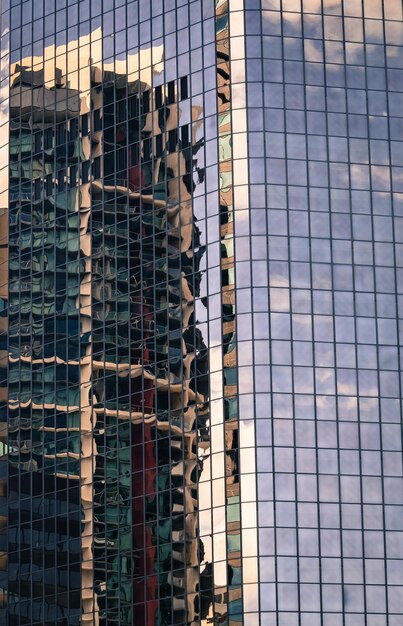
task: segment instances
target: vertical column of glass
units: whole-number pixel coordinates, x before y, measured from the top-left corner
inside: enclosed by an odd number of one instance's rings
[[[8,247],[8,185],[9,146],[8,142],[9,126],[9,20],[10,12],[2,5],[0,17],[0,157],[0,621],[6,624],[7,616],[8,576],[8,543],[7,539],[8,525],[7,494],[8,428],[7,420],[8,414],[8,312],[9,295],[8,278],[9,274],[8,265],[9,254]]]
[[[148,43],[118,55],[110,38],[103,38],[103,72],[95,63],[91,71],[91,95],[92,179],[91,184],[93,353],[92,374],[95,468],[93,488],[94,519],[95,592],[100,624],[112,619],[131,625],[134,614],[139,623],[184,623],[196,621],[204,608],[200,590],[197,483],[200,470],[196,446],[208,446],[208,402],[206,346],[197,331],[194,315],[194,299],[199,296],[201,248],[193,214],[192,198],[194,161],[200,146],[192,146],[188,75],[177,80],[171,64],[168,83],[164,82],[163,46]],[[133,28],[139,22],[136,10],[127,13]],[[202,108],[195,107],[193,118],[198,126]],[[103,24],[109,23],[114,17],[105,12]],[[121,24],[115,19],[115,30]]]
[[[240,482],[239,457],[239,431],[237,353],[235,311],[234,227],[233,212],[233,175],[232,152],[231,81],[229,14],[229,4],[227,0],[217,0],[215,12],[216,34],[218,134],[219,166],[220,241],[221,245],[221,281],[223,385],[226,513],[227,569],[227,590],[221,589],[222,603],[228,606],[220,608],[229,624],[243,619],[242,581]],[[216,605],[216,612],[220,612]]]
[[[79,131],[79,103],[77,66],[78,48],[77,28],[73,29],[67,58],[65,34],[54,35],[55,12],[47,5],[45,17],[40,5],[32,50],[29,5],[24,7],[25,38],[22,51],[20,25],[22,6],[16,4],[13,10],[16,26],[12,47],[13,57],[11,95],[10,157],[9,174],[11,192],[9,209],[10,247],[9,265],[10,279],[10,312],[9,355],[10,366],[9,423],[12,427],[13,456],[9,461],[9,508],[13,521],[9,536],[9,585],[14,601],[9,613],[11,623],[23,620],[55,623],[68,617],[70,623],[77,624],[81,613],[81,525],[82,515],[80,489],[81,460],[80,405],[88,406],[88,399],[80,391],[81,369],[88,346],[89,335],[81,332],[80,317],[85,277],[84,250],[80,246],[80,235],[85,226],[79,188],[84,159]],[[49,35],[44,42],[38,35],[45,28]],[[67,82],[67,66],[72,71]]]
[[[250,159],[256,152],[249,149],[248,107],[251,103],[247,85],[247,64],[246,60],[247,32],[250,22],[249,4],[238,0],[230,0],[231,109],[232,135],[234,226],[234,268],[236,279],[236,317],[238,352],[238,405],[241,523],[243,618],[245,625],[251,626],[259,622],[258,556],[256,486],[256,445],[255,428],[256,405],[261,393],[268,390],[270,385],[267,365],[257,350],[259,343],[254,340],[267,336],[267,315],[261,315],[261,287],[266,285],[265,262],[262,258],[262,247],[255,244],[252,235],[256,232],[263,234],[265,230],[264,213],[257,209],[261,193],[257,195],[251,183],[261,168],[250,165]],[[252,46],[256,56],[256,46]],[[257,68],[259,62],[254,59]]]
[[[194,335],[195,354],[194,365],[194,384],[199,397],[196,407],[196,435],[194,447],[198,460],[198,471],[195,475],[197,502],[197,524],[195,531],[198,539],[195,543],[199,570],[199,619],[210,621],[221,618],[225,619],[227,614],[226,590],[227,572],[226,555],[225,474],[223,442],[223,409],[222,386],[221,342],[220,268],[218,264],[220,256],[217,169],[216,102],[216,72],[214,0],[209,0],[195,4],[189,3],[191,63],[191,104],[190,111],[191,146],[188,151],[188,159],[195,155],[193,171],[187,181],[193,192],[192,197],[194,228],[194,256],[195,270],[194,307],[191,330]]]
[[[121,147],[125,142],[127,87],[126,63],[115,61],[110,38],[103,42],[100,31],[92,40],[93,59],[97,62],[91,66],[91,109],[88,122],[91,140],[91,257],[92,341],[92,398],[94,474],[92,487],[93,501],[94,607],[99,625],[111,622],[132,624],[133,602],[131,578],[133,574],[131,493],[130,408],[131,351],[129,327],[129,302],[128,291],[131,243],[138,239],[138,221],[130,220],[128,193],[124,160]],[[120,172],[115,167],[115,157],[120,148],[120,155]],[[110,52],[102,65],[102,50]]]
[[[76,53],[72,59],[68,59],[68,68],[74,71],[69,84],[77,88],[78,98],[78,116],[70,122],[70,132],[75,154],[77,159],[79,194],[78,200],[80,249],[80,261],[77,268],[79,273],[79,321],[78,325],[80,350],[78,356],[80,363],[80,494],[81,518],[81,622],[93,626],[99,626],[99,617],[97,600],[94,590],[94,575],[95,571],[94,556],[94,506],[93,489],[96,446],[94,439],[94,427],[95,423],[92,403],[91,360],[93,344],[91,335],[93,318],[91,295],[92,274],[91,259],[91,224],[91,191],[89,182],[91,157],[91,138],[89,132],[89,124],[91,101],[91,59],[92,55],[91,42],[99,39],[100,34],[96,17],[92,26],[90,22],[90,12],[89,3],[85,2],[78,6],[80,23],[78,57]],[[61,179],[64,174],[63,168],[60,173]]]

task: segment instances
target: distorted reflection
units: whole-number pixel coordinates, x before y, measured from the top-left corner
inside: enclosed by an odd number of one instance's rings
[[[2,278],[1,305],[5,309],[9,292],[8,408],[9,412],[9,623],[132,625],[197,623],[207,616],[212,598],[212,564],[199,565],[205,548],[198,536],[198,483],[203,466],[198,453],[210,446],[208,364],[206,341],[194,317],[194,299],[199,296],[200,264],[204,251],[193,213],[192,193],[204,176],[197,164],[201,141],[195,142],[190,118],[182,124],[182,109],[188,106],[189,76],[153,88],[138,75],[130,80],[126,71],[106,69],[94,64],[84,69],[81,83],[91,91],[77,91],[78,80],[65,73],[65,56],[48,75],[41,59],[26,59],[12,67],[10,122],[9,290]],[[193,106],[192,119],[196,124],[204,110]],[[0,370],[8,366],[0,351]]]
[[[217,65],[217,101],[218,123],[220,226],[221,244],[221,301],[223,372],[225,477],[226,533],[226,546],[222,546],[227,556],[227,571],[220,574],[219,564],[215,566],[217,573],[215,578],[214,599],[214,607],[208,621],[212,623],[236,624],[242,621],[243,606],[242,597],[242,576],[239,474],[239,432],[238,407],[237,352],[235,310],[234,234],[233,223],[233,184],[231,106],[231,87],[229,45],[229,0],[216,0],[216,43]]]
[[[199,559],[197,482],[202,468],[197,456],[197,447],[209,445],[209,421],[206,346],[193,316],[194,298],[199,295],[199,263],[204,251],[199,244],[199,231],[193,219],[191,195],[198,176],[194,169],[199,146],[193,146],[190,126],[180,124],[181,102],[188,99],[188,77],[151,89],[145,82],[128,80],[126,75],[109,72],[99,73],[95,69],[92,78],[93,115],[100,127],[91,139],[97,143],[98,177],[92,184],[92,391],[94,418],[94,443],[96,447],[94,482],[94,560],[95,594],[101,624],[108,623],[112,615],[119,624],[164,624],[197,622],[206,610],[202,591],[208,584],[209,572],[199,572]]]
[[[81,205],[77,177],[82,156],[78,127],[79,95],[77,91],[63,88],[61,73],[57,73],[56,84],[46,84],[43,69],[35,69],[28,63],[13,65],[10,86],[9,243],[9,267],[8,419],[10,443],[8,473],[9,505],[9,557],[8,608],[10,624],[36,622],[55,623],[68,614],[71,624],[79,624],[81,611],[81,550],[82,518],[80,487],[82,437],[86,426],[80,417],[80,399],[81,361],[89,356],[90,323],[80,316],[80,300],[86,265],[80,245],[80,233],[88,219],[89,206]]]

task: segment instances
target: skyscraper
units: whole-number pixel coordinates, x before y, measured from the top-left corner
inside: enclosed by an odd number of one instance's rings
[[[403,21],[401,0],[2,0],[0,22],[0,624],[7,626],[157,626],[211,624],[258,626],[401,626],[403,622],[403,478],[400,332],[403,284]]]

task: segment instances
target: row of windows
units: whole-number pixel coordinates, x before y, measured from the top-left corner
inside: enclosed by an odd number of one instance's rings
[[[134,168],[138,167],[140,144],[132,144],[129,148],[129,154],[127,147],[108,152],[102,157],[98,157],[58,170],[55,177],[54,174],[47,174],[45,178],[33,178],[32,200],[36,201],[42,198],[74,188],[79,184],[84,184],[92,180],[99,180],[101,176],[101,163],[103,162],[104,181],[106,185],[120,184],[125,186],[131,178],[135,179]],[[168,154],[176,153],[178,146],[178,131],[174,129],[167,133],[167,142],[164,148],[163,134],[157,135],[154,141],[150,138],[143,141],[142,146],[141,165],[146,164],[153,159],[158,159]],[[192,157],[189,147],[189,127],[184,125],[181,129],[181,144],[179,149],[183,151],[185,159]],[[30,191],[23,186],[20,191],[14,184],[10,188],[10,196],[11,200],[21,199],[21,193],[24,200],[30,200]],[[173,177],[167,170],[166,177],[169,181]],[[187,172],[187,164],[183,163],[183,171]],[[23,174],[22,179],[31,180]],[[55,187],[55,178],[57,182],[57,187]],[[128,158],[131,163],[128,167]],[[31,161],[25,161],[28,165]],[[15,173],[12,166],[11,171]]]
[[[38,19],[26,25],[13,30],[5,37],[10,37],[11,57],[11,62],[18,62],[21,45],[26,56],[31,56],[31,48],[40,47],[44,40],[49,45],[54,45],[55,41],[57,46],[65,45],[67,39],[72,50],[79,45],[79,37],[89,40],[89,33],[95,33],[92,39],[96,45],[104,32],[102,43],[105,58],[112,57],[127,49],[126,37],[131,47],[137,41],[142,45],[150,43],[152,38],[156,41],[165,36],[169,42],[169,35],[175,35],[178,29],[182,38],[186,41],[185,45],[178,44],[188,53],[189,45],[189,35],[191,34],[190,46],[194,49],[202,46],[202,39],[204,35],[205,43],[210,43],[214,40],[213,20],[204,19],[204,28],[201,27],[201,20],[194,19],[194,24],[189,25],[188,19],[183,21],[175,19],[182,13],[187,19],[188,11],[167,11],[164,15],[164,19],[158,17],[152,21],[146,19],[140,22],[141,26],[139,30],[139,21],[136,14],[129,20],[126,30],[118,30],[124,23],[117,25],[116,33],[106,34],[113,29],[112,23],[105,24],[103,28],[100,18],[83,21],[78,25],[76,19],[70,24],[63,23],[65,15],[59,13],[56,26],[54,15]]]
[[[392,188],[397,195],[403,192],[403,167],[394,167],[389,170],[383,166],[377,165],[352,164],[337,162],[329,163],[268,158],[267,163],[267,178],[264,158],[251,160],[251,176],[255,183],[260,183],[267,179],[269,185],[281,187],[286,181],[287,176],[294,189],[299,182],[301,190],[308,187],[308,172],[311,191],[315,193],[330,186],[332,190],[341,191],[350,189],[354,193],[373,189],[374,193],[388,191]],[[44,178],[34,178],[33,189],[24,187],[24,181],[20,189],[14,185],[10,188],[11,200],[25,199],[29,201],[32,197],[36,201],[67,189],[75,188],[79,184],[84,184],[90,180],[100,180],[101,157],[96,157],[91,161],[85,161],[78,165],[69,166],[68,171],[64,168],[57,171],[58,187],[54,188],[54,174],[49,174]],[[104,165],[104,185],[126,185],[131,176],[137,181],[133,168],[140,168],[136,164],[127,168],[127,150],[122,148],[108,157],[108,153],[103,157]],[[151,141],[144,140],[143,164],[150,163],[151,159],[163,157],[166,153],[162,148],[164,143],[157,138],[155,151],[151,153]],[[171,181],[175,178],[168,164],[160,163],[160,171],[166,181]],[[183,162],[183,177],[185,186],[191,184],[187,172],[187,163]],[[204,168],[198,170],[199,179],[204,177]],[[171,154],[177,151],[168,144],[168,150]],[[378,239],[378,241],[391,241],[390,237]],[[312,210],[327,211],[326,206]],[[160,180],[153,185],[157,187],[165,180]],[[328,203],[328,191],[324,201]],[[118,163],[115,166],[114,154]],[[365,212],[358,209],[357,213]],[[152,187],[145,187],[148,191]]]
[[[289,344],[285,338],[281,339],[273,339],[270,345],[264,340],[255,340],[255,365],[263,365],[271,361],[272,365],[293,365],[297,368],[295,374],[301,376],[299,368],[303,366],[309,369],[313,366],[313,358],[315,354],[315,371],[318,378],[316,391],[323,394],[324,384],[323,379],[327,378],[327,389],[334,387],[334,375],[326,368],[332,368],[336,360],[339,370],[348,370],[353,378],[356,367],[361,371],[379,369],[381,384],[387,384],[386,372],[399,370],[397,346],[379,346],[378,351],[373,346],[366,344],[338,343],[334,348],[330,343],[326,344],[318,342],[313,345],[308,341],[302,342],[298,340]],[[49,358],[55,355],[64,361],[75,361],[81,356],[85,356],[86,337],[81,337],[81,350],[79,350],[79,338],[70,337],[68,347],[65,338],[54,343],[50,342],[40,345],[39,340],[42,336],[38,335],[32,343],[24,344],[24,338],[20,343],[9,340],[9,349],[14,359],[17,355],[32,356],[36,359]],[[99,346],[92,353],[93,361],[101,361],[126,363],[133,357],[138,356],[138,366],[143,365],[149,371],[154,367],[149,365],[143,351],[146,344],[149,350],[156,349],[152,339],[148,339],[145,345],[141,340],[135,341],[131,338],[133,345],[130,349],[124,346],[129,338],[123,334],[115,339],[109,337],[105,338],[105,346],[102,351]],[[250,343],[241,341],[239,345],[244,352],[239,356],[240,366],[250,365],[252,361],[252,352]],[[154,357],[156,366],[168,363],[168,357]],[[388,383],[398,386],[397,376],[391,375]],[[170,357],[171,363],[176,363],[178,356],[171,353]],[[158,345],[159,351],[168,339],[163,337],[163,342]],[[93,343],[98,343],[93,335]],[[63,379],[63,373],[58,377]]]
[[[241,446],[243,462],[242,473],[246,474],[254,471],[253,459],[257,456],[260,471],[273,472],[273,462],[277,471],[288,473],[298,468],[298,474],[338,474],[357,477],[361,472],[368,476],[379,476],[383,471],[390,476],[400,476],[402,463],[399,436],[399,421],[397,413],[388,415],[380,427],[375,418],[361,410],[359,425],[356,407],[348,413],[343,409],[343,405],[353,404],[353,398],[339,398],[340,403],[339,418],[336,422],[336,398],[318,397],[318,419],[313,415],[300,415],[297,411],[294,420],[292,407],[282,406],[281,400],[288,394],[274,394],[273,419],[269,420],[270,406],[265,395],[257,396],[258,412],[256,426],[257,447],[262,449],[256,452],[254,447]],[[135,437],[128,432],[128,420],[105,416],[97,410],[97,427],[94,431],[101,450],[101,457],[109,449],[108,459],[112,461],[119,456],[122,449],[122,461],[127,462],[129,449],[140,455],[145,445],[136,443]],[[182,435],[163,427],[171,418],[173,424],[178,425],[183,421],[178,414],[178,408],[170,411],[160,411],[157,416],[159,422],[158,429],[151,428],[151,439],[156,445],[155,451],[166,455],[168,447]],[[28,439],[22,439],[20,453],[26,455],[37,452],[39,441],[33,446],[30,441],[42,435],[42,427],[53,428],[48,421],[38,420],[30,432],[31,423],[22,423],[20,432],[12,421],[11,440],[14,446],[16,436]],[[58,433],[52,430],[46,432],[48,439],[46,445],[77,445],[82,436],[91,435],[87,430],[76,428]],[[60,491],[60,501],[67,494],[65,485],[56,483],[49,473],[45,491]],[[21,485],[20,498],[28,497],[31,492],[30,483]],[[312,412],[308,401],[312,396],[295,396],[298,404],[306,403],[308,412]],[[37,474],[38,485],[32,487],[36,495],[40,495],[42,488],[42,478]],[[176,462],[187,458],[178,447],[174,455]],[[196,418],[199,426],[205,423],[208,416],[202,414]],[[224,463],[222,453],[218,452],[212,458],[219,463]],[[393,409],[391,401],[384,399],[384,407]],[[156,464],[168,469],[166,458]],[[69,498],[76,498],[79,494],[71,488]],[[111,490],[116,482],[117,477],[111,477]],[[274,462],[268,451],[273,446]],[[14,457],[19,451],[17,445],[12,451]],[[201,483],[210,479],[201,477]],[[329,419],[325,416],[328,407]],[[362,442],[362,451],[357,445]],[[113,420],[118,423],[110,427]],[[58,441],[52,440],[57,434]],[[266,411],[262,405],[266,401]],[[235,419],[231,414],[228,419]]]
[[[333,16],[315,16],[304,10],[301,16],[297,15],[291,15],[285,12],[262,11],[262,20],[260,24],[259,13],[252,14],[246,10],[245,28],[247,38],[262,32],[263,35],[282,36],[287,39],[292,38],[303,38],[309,42],[322,40],[331,41],[364,42],[370,44],[381,44],[385,42],[390,45],[401,45],[402,39],[401,19],[395,21],[386,19],[379,21],[367,16],[352,16],[348,14],[348,8],[352,5],[351,1],[344,3],[345,8],[343,17]],[[394,0],[385,3],[393,4]],[[252,15],[252,19],[247,18]]]
[[[363,3],[352,1],[343,3],[343,9],[329,0],[325,0],[322,5],[316,0],[304,0],[302,10],[303,15],[308,24],[317,25],[317,29],[322,27],[322,20],[317,14],[323,13],[325,30],[329,29],[329,34],[335,36],[335,29],[340,31],[340,22],[344,20],[361,21],[362,17],[368,22],[378,24],[378,20],[385,20],[388,32],[394,33],[398,28],[402,15],[401,7],[392,1],[386,3],[384,7],[379,3]],[[104,11],[103,15],[106,31],[113,29],[113,22],[118,27],[126,24],[126,15],[129,25],[136,23],[139,15],[141,22],[151,18],[154,23],[160,21],[159,16],[164,16],[168,33],[173,22],[177,29],[187,26],[189,22],[187,7],[178,7],[176,11],[172,11],[172,6],[164,7],[161,0],[151,4],[143,1],[138,8],[137,3],[127,2],[125,7],[121,1],[114,11]],[[65,29],[67,25],[71,26],[89,19],[91,6],[91,17],[94,18],[102,13],[100,0],[74,2],[68,1],[68,15],[66,14],[67,0],[59,0],[57,4],[46,2],[44,8],[40,2],[35,17],[50,16],[56,11],[56,20],[60,27]],[[263,23],[269,19],[277,22],[281,17],[286,22],[295,22],[297,15],[301,13],[301,0],[285,0],[280,6],[280,0],[273,1],[262,13]],[[21,2],[11,3],[11,28],[17,28],[31,20],[32,10],[32,0]],[[247,7],[244,16],[247,32],[259,25],[261,17],[257,7]],[[191,22],[195,23],[201,19],[200,2],[191,2]],[[177,19],[175,24],[175,14]]]
[[[333,64],[327,64],[325,73],[325,65],[318,63],[293,61],[289,60],[281,61],[274,59],[267,63],[261,65],[254,59],[247,62],[248,68],[249,80],[254,81],[258,83],[259,91],[261,92],[262,81],[266,83],[282,83],[300,85],[323,86],[326,84],[333,87],[342,87],[345,83],[346,66],[341,59],[339,65]],[[402,82],[403,70],[389,68],[385,76],[383,72],[381,78],[383,84],[387,76],[388,86],[390,93],[403,91]],[[356,73],[363,73],[364,69],[358,64],[352,64],[349,71],[351,83]],[[358,77],[361,86],[365,81],[365,77],[362,75]],[[259,102],[260,96],[256,96],[251,102]]]
[[[123,123],[150,112],[151,108],[150,96],[152,92],[148,90],[141,92],[141,96],[133,94],[126,95],[125,90],[115,90],[114,94],[116,101],[106,105],[101,109],[95,109],[92,113],[92,125],[93,133],[111,125]],[[80,127],[83,138],[89,131],[89,114],[85,113],[79,117],[74,117],[69,120],[68,125],[64,122],[57,124],[53,127],[45,128],[44,132],[37,131],[33,133],[32,152],[35,154],[45,150],[60,146],[67,142],[74,141],[78,138]],[[154,111],[166,106],[174,104],[178,93],[175,86],[175,81],[170,81],[166,87],[166,94],[163,86],[159,86],[154,89]],[[188,76],[180,78],[180,101],[188,99]],[[14,128],[19,118],[14,116],[13,122]],[[18,95],[17,91],[13,87],[13,94]],[[21,147],[25,147],[24,142]]]
[[[40,20],[49,17],[54,20],[56,16],[56,30],[64,30],[69,27],[84,23],[91,18],[93,19],[102,14],[105,33],[109,35],[118,29],[137,24],[140,17],[140,22],[149,21],[152,13],[152,22],[159,26],[162,19],[166,22],[166,33],[189,26],[189,15],[187,6],[179,6],[174,10],[175,3],[165,4],[161,0],[134,2],[132,0],[116,2],[115,10],[111,12],[110,5],[104,6],[104,12],[100,0],[73,0],[59,0],[55,3],[48,0],[34,4],[31,0],[23,1],[19,0],[11,3],[11,29],[20,29],[22,25],[32,21],[32,16]],[[188,3],[191,8],[191,23],[201,22],[201,1],[192,0]],[[10,14],[5,16],[9,26]],[[3,13],[6,14],[9,7],[6,5]],[[214,13],[211,6],[208,13]],[[35,10],[32,15],[33,5]]]
[[[392,321],[396,315],[396,299],[385,294],[378,294],[376,300],[374,294],[342,290],[334,292],[322,290],[311,293],[305,289],[294,289],[292,303],[284,302],[284,294],[280,293],[272,310],[268,307],[267,294],[255,294],[255,339],[266,339],[269,323],[267,312],[271,310],[273,327],[272,332],[278,331],[279,335],[271,338],[290,339],[291,323],[297,340],[311,339],[312,328],[315,328],[315,338],[317,342],[334,342],[333,319],[336,315],[336,336],[339,343],[354,343],[356,339],[354,328],[355,315],[360,318],[357,326],[360,343],[372,345],[378,342],[385,345],[397,345],[397,324]],[[20,313],[23,328],[28,320],[22,321],[31,313],[37,318],[51,316],[65,308],[69,299],[69,319],[75,311],[78,316],[79,309],[73,303],[80,291],[78,284],[74,281],[68,292],[66,287],[55,294],[54,288],[48,287],[45,296],[36,294],[36,289],[27,301],[31,290],[27,286],[23,295],[14,297],[8,307],[3,308],[13,316],[12,324],[17,324],[15,314]],[[99,315],[93,312],[95,319],[101,321],[100,325],[106,332],[113,327],[116,317],[113,313],[117,310],[125,321],[130,323],[133,334],[143,321],[139,314],[136,306],[137,298],[143,292],[151,297],[153,283],[127,292],[118,293],[105,298],[105,302],[113,303],[114,298],[118,303],[104,311],[98,307]],[[252,322],[250,314],[244,313],[241,300],[251,294],[243,290],[238,293],[241,317],[240,321],[239,340],[248,339],[252,332]],[[173,281],[169,289],[158,289],[156,294],[157,303],[150,309],[152,314],[169,292],[173,304],[178,305],[180,293]],[[81,315],[91,316],[91,309],[89,305],[81,308]],[[210,315],[209,322],[222,318],[218,312]],[[145,331],[154,333],[151,323],[146,322]],[[34,329],[33,334],[42,337],[43,329]],[[209,294],[213,296],[221,292],[218,284],[216,289]],[[205,322],[202,320],[197,323],[202,327]],[[20,332],[23,337],[29,329]],[[304,327],[308,335],[304,337]],[[225,321],[231,321],[231,315]],[[98,303],[104,300],[97,298]],[[279,288],[284,289],[284,283]]]

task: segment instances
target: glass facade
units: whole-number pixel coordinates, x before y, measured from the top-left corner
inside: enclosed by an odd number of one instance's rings
[[[1,0],[0,15],[0,624],[7,626],[158,626],[212,624],[259,626],[401,626],[403,619],[403,512],[401,338],[403,275],[403,20],[401,0]]]

